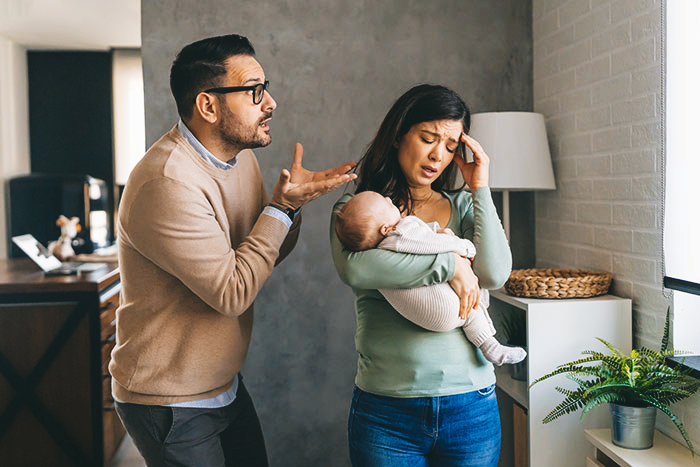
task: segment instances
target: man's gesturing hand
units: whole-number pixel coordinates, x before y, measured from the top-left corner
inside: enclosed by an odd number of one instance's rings
[[[356,162],[348,162],[331,169],[318,172],[310,171],[302,167],[303,149],[302,144],[297,142],[295,146],[293,162],[290,170],[283,169],[279,179],[273,190],[272,203],[285,209],[289,208],[296,209],[356,178],[357,174],[347,174],[355,166]]]

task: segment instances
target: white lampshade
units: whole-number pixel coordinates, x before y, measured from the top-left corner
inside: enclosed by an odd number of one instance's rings
[[[552,190],[556,188],[543,114],[528,112],[487,112],[473,114],[469,134],[481,144],[490,159],[490,175],[489,186],[495,190],[529,191],[534,190]]]

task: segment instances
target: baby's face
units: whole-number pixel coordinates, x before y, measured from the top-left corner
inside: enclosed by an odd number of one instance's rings
[[[384,197],[380,194],[375,192],[363,192],[362,195],[365,195],[364,204],[365,202],[365,208],[371,211],[376,219],[380,220],[384,224],[392,226],[396,225],[401,220],[401,215],[399,210],[388,197]]]

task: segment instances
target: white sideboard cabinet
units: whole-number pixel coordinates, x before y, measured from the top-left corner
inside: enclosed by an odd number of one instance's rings
[[[565,415],[545,425],[541,420],[565,397],[554,389],[558,386],[574,389],[575,384],[561,375],[538,383],[528,390],[528,386],[536,379],[554,370],[558,365],[583,357],[581,352],[585,350],[608,351],[596,337],[604,339],[624,352],[629,352],[632,347],[632,327],[631,300],[608,295],[581,299],[534,299],[514,297],[501,290],[491,292],[491,310],[498,313],[524,315],[525,337],[528,354],[527,381],[516,380],[511,377],[508,364],[496,369],[497,387],[508,396],[505,400],[512,401],[511,413],[515,413],[514,421],[507,420],[503,427],[504,440],[513,440],[515,466],[528,465],[532,467],[585,467],[587,454],[592,450],[584,435],[584,429],[609,427],[609,413],[604,406],[596,408],[581,421],[580,411]],[[502,412],[508,408],[501,407]]]
[[[591,443],[595,449],[594,454],[587,459],[588,465],[596,467],[700,467],[700,457],[692,455],[686,447],[658,431],[655,432],[653,448],[641,450],[627,449],[612,444],[610,429],[585,429],[586,440]]]

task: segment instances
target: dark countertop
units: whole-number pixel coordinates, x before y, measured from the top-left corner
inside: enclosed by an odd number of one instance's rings
[[[14,259],[0,259],[0,294],[11,293],[81,292],[90,291],[99,291],[111,285],[119,279],[118,262],[106,262],[107,266],[92,272],[68,276],[45,276],[42,270],[28,258],[16,258]]]

